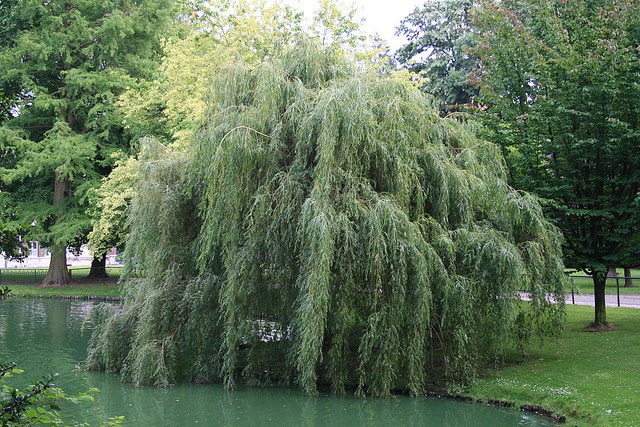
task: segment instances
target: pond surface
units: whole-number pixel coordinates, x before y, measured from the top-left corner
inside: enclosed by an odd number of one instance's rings
[[[117,375],[77,371],[76,367],[84,362],[90,331],[82,329],[95,303],[86,301],[10,299],[0,300],[0,363],[16,362],[25,373],[10,379],[21,387],[51,372],[60,373],[56,384],[70,394],[96,387],[100,389],[95,402],[64,406],[62,413],[65,419],[69,416],[95,425],[117,415],[125,415],[124,426],[388,426],[422,425],[439,426],[552,426],[549,421],[528,413],[463,402],[442,399],[399,397],[388,399],[361,399],[350,396],[328,396],[309,397],[292,388],[241,388],[233,392],[225,392],[220,385],[201,385],[181,384],[168,389],[137,388],[121,383]]]

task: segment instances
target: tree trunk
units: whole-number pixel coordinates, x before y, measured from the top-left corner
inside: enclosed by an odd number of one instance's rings
[[[606,273],[602,270],[598,270],[593,272],[592,276],[594,284],[595,312],[595,318],[593,326],[598,327],[603,327],[607,325],[606,313],[605,296]]]
[[[45,278],[40,285],[45,286],[62,286],[71,283],[71,277],[67,266],[66,249],[66,245],[53,245],[51,248],[51,257],[49,267]]]
[[[634,286],[633,281],[631,278],[631,268],[629,267],[624,267],[625,285],[623,286],[628,287],[632,287]]]
[[[41,284],[43,286],[62,286],[71,283],[71,277],[67,268],[67,263],[66,254],[67,244],[53,243],[51,250],[51,255],[50,264],[45,278]],[[65,194],[68,184],[68,178],[60,178],[59,173],[55,172],[53,205],[56,210],[64,210]],[[54,221],[57,222],[58,218],[54,218]]]
[[[94,255],[91,265],[91,268],[87,279],[104,278],[108,278],[108,275],[106,271],[106,254],[99,255]]]

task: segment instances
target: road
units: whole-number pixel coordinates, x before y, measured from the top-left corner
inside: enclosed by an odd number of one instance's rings
[[[594,306],[594,295],[590,294],[580,294],[582,295],[567,293],[565,299],[566,304]],[[640,294],[627,294],[623,295],[620,295],[620,307],[633,308],[640,309]],[[618,307],[618,297],[615,295],[605,295],[606,306],[611,307]],[[523,300],[529,300],[529,295],[525,292],[520,292],[520,298]]]
[[[586,305],[594,306],[594,295],[590,294],[574,295],[572,300],[572,294],[567,294],[565,301],[567,304]],[[635,308],[640,309],[640,294],[620,294],[620,307]],[[605,295],[606,306],[611,307],[617,307],[618,305],[617,295]]]

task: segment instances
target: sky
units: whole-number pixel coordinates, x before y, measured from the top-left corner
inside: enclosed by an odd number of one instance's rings
[[[424,4],[424,0],[337,0],[341,3],[348,6],[352,4],[358,12],[358,17],[366,18],[363,24],[364,31],[372,34],[378,33],[380,37],[388,42],[392,51],[396,50],[406,42],[402,37],[395,37],[395,28],[401,23],[399,22],[416,8]],[[312,16],[314,11],[318,9],[318,0],[285,0],[285,2],[295,6],[304,12],[305,16]]]

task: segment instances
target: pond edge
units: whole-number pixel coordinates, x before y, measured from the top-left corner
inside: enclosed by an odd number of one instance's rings
[[[495,399],[480,399],[469,396],[458,394],[450,394],[439,392],[429,392],[424,395],[430,397],[448,399],[488,405],[496,407],[509,408],[516,408],[516,404],[511,401]],[[68,295],[43,295],[31,294],[13,295],[9,294],[8,297],[15,298],[28,298],[76,300],[98,301],[105,302],[121,302],[123,298],[112,296],[90,296]],[[545,408],[539,405],[533,404],[523,404],[519,406],[519,411],[532,413],[546,418],[555,423],[564,424],[567,420],[566,416]]]

